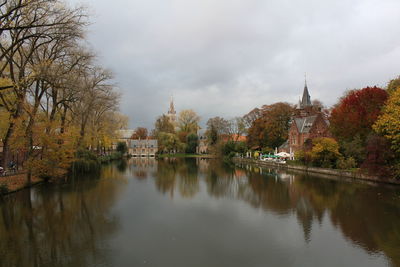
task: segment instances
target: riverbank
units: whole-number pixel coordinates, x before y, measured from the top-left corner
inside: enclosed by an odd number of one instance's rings
[[[175,154],[160,154],[155,157],[158,158],[211,158],[217,158],[217,156],[209,154],[191,154],[177,153]]]
[[[353,171],[332,169],[312,167],[295,165],[283,164],[274,162],[264,161],[246,158],[240,158],[236,157],[231,160],[235,163],[244,164],[248,164],[259,167],[270,167],[280,169],[294,170],[303,172],[307,173],[328,175],[348,179],[348,178],[383,183],[393,184],[400,185],[400,181],[393,179],[385,179],[375,176],[368,175],[360,172],[361,171]]]
[[[15,175],[1,176],[0,179],[0,195],[3,195],[13,193],[32,186],[43,182],[43,180],[37,177],[32,177],[32,180],[31,185],[27,185],[27,180],[26,173],[19,173]]]

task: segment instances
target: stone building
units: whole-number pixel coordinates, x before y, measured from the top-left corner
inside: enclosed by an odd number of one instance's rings
[[[305,85],[302,98],[299,104],[299,108],[295,110],[295,111],[292,117],[288,135],[288,140],[284,144],[279,147],[279,152],[285,152],[290,153],[293,158],[295,152],[303,148],[304,143],[309,139],[311,140],[318,137],[331,137],[329,130],[329,122],[326,117],[318,107],[314,107],[312,104],[308,89],[306,82]]]
[[[158,151],[158,141],[153,139],[142,139],[144,140],[138,139],[131,139],[130,141],[129,139],[128,151],[129,155],[136,157],[155,157],[155,156]]]
[[[199,141],[198,145],[196,149],[196,153],[199,154],[208,154],[209,152],[208,139],[205,130],[199,130],[197,136],[198,134],[198,141]]]

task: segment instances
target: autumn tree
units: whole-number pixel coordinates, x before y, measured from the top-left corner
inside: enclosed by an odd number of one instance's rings
[[[136,139],[146,139],[148,135],[148,132],[147,128],[141,127],[137,127],[139,128],[136,128],[134,135],[133,133],[133,138]]]
[[[267,147],[272,149],[279,146],[287,140],[290,120],[292,115],[293,110],[293,106],[287,103],[275,103],[275,104],[263,106],[261,110],[262,116],[253,121],[251,126],[248,130],[248,141],[250,147],[258,147],[262,148]]]
[[[262,109],[256,108],[250,111],[250,112],[243,116],[243,120],[247,128],[250,128],[253,124],[254,121],[258,119],[262,116]]]
[[[390,96],[385,107],[383,108],[381,116],[377,120],[373,126],[374,130],[379,134],[386,138],[389,143],[390,148],[397,156],[397,161],[393,162],[395,174],[400,177],[400,162],[398,159],[400,155],[400,87],[397,87],[397,89],[391,92]]]
[[[244,119],[241,117],[236,117],[228,121],[228,129],[229,139],[230,139],[235,142],[237,142],[241,136],[245,134],[247,132]]]
[[[173,124],[170,120],[168,116],[164,115],[158,117],[155,123],[155,130],[154,128],[155,135],[162,132],[165,133],[175,133],[175,128]]]
[[[359,90],[354,90],[347,92],[345,96],[341,98],[339,102],[332,111],[330,118],[331,130],[334,136],[340,141],[351,141],[355,136],[359,135],[362,140],[366,140],[367,136],[372,132],[372,126],[375,122],[380,114],[383,107],[388,97],[387,91],[377,87],[367,87]]]
[[[119,95],[111,81],[112,76],[110,72],[97,65],[92,54],[84,46],[84,26],[87,25],[85,11],[80,8],[70,8],[60,0],[33,0],[29,1],[7,0],[0,4],[0,99],[1,131],[4,147],[2,166],[8,162],[12,151],[21,150],[26,152],[27,163],[25,166],[28,172],[28,183],[33,172],[37,175],[43,176],[59,177],[65,174],[75,157],[78,145],[100,151],[102,147],[110,146],[116,130],[126,125],[126,118],[118,113]]]
[[[394,92],[400,88],[400,76],[396,78],[391,80],[388,84],[387,86],[387,90],[389,94],[393,93]]]
[[[81,20],[84,16],[81,9],[69,9],[58,1],[43,0],[23,1],[15,1],[11,0],[3,3],[0,7],[0,14],[2,21],[0,28],[1,39],[0,44],[0,74],[3,78],[7,79],[9,84],[0,87],[0,97],[4,106],[8,111],[10,115],[9,123],[7,129],[3,142],[4,146],[3,159],[3,164],[8,161],[10,150],[9,141],[15,131],[15,122],[20,119],[26,106],[28,90],[33,89],[36,96],[43,95],[43,88],[47,86],[40,82],[40,70],[44,63],[41,59],[40,54],[44,47],[52,44],[55,45],[79,37],[81,31],[81,27],[85,23]],[[3,90],[11,89],[14,96],[13,101],[8,101],[3,96]],[[32,126],[28,125],[28,132]],[[52,61],[46,60],[47,63]],[[31,86],[35,86],[34,90]],[[38,103],[38,99],[34,99]],[[31,121],[34,116],[31,116]]]
[[[228,121],[223,118],[216,116],[218,117],[211,118],[207,121],[206,126],[207,124],[206,134],[208,138],[211,145],[212,145],[216,144],[220,136],[224,134],[228,134],[229,132],[229,121]]]
[[[200,127],[199,126],[200,118],[193,110],[189,109],[187,110],[182,110],[179,114],[178,119],[178,123],[179,131],[187,134],[194,133],[196,134]]]

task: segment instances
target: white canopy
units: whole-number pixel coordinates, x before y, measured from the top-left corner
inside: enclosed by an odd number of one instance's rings
[[[277,156],[284,157],[284,158],[289,157],[290,157],[290,154],[285,152],[281,152],[275,155]]]

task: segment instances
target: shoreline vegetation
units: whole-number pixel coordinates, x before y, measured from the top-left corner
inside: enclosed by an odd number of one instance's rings
[[[0,27],[0,147],[0,166],[3,172],[11,172],[16,169],[25,173],[26,182],[18,182],[20,188],[36,183],[35,176],[44,181],[62,180],[72,172],[91,171],[99,167],[102,162],[106,162],[122,157],[115,151],[114,142],[118,139],[117,130],[127,128],[128,118],[119,113],[120,91],[115,85],[112,72],[100,65],[95,54],[85,38],[87,27],[90,23],[87,11],[83,6],[70,6],[62,0],[34,0],[30,1],[7,1],[1,5],[2,23]],[[7,186],[3,186],[2,191],[12,190],[12,181]]]

